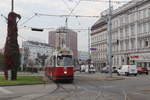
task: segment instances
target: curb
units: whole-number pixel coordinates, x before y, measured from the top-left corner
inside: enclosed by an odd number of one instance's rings
[[[43,85],[41,84],[46,85],[43,83],[40,83],[36,84],[21,84],[9,85],[0,85],[0,87],[13,86],[21,86],[34,85]]]
[[[102,81],[110,81],[121,80],[125,80],[125,78],[123,77],[111,77],[111,78],[107,76],[98,76],[100,77],[96,76],[82,75],[84,76],[78,76],[76,77],[80,77],[84,79],[86,79],[84,78],[93,80]]]

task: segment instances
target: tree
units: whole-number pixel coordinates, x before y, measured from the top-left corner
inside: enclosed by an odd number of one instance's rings
[[[45,60],[47,59],[48,55],[43,54],[42,56],[40,53],[37,53],[37,56],[36,61],[37,61],[43,66],[45,66]]]
[[[30,68],[34,67],[34,60],[32,59],[28,59],[28,63],[29,67],[32,67]]]
[[[16,80],[17,78],[17,72],[18,68],[20,65],[20,55],[18,41],[17,37],[18,37],[17,19],[17,18],[21,19],[21,16],[17,14],[14,12],[10,12],[8,15],[7,24],[8,22],[7,30],[7,34],[5,46],[4,55],[4,60],[5,68],[4,66],[5,79],[8,80],[8,70],[12,71],[11,72],[11,80]]]
[[[29,48],[24,48],[24,51],[23,58],[24,56],[23,61],[24,61],[23,64],[24,68],[25,66],[26,68],[29,61],[27,60],[29,60],[30,52]]]
[[[1,71],[4,67],[4,56],[1,52],[0,54],[0,69]]]

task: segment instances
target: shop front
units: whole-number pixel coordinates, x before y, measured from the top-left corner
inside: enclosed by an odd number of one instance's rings
[[[144,67],[149,69],[150,71],[150,53],[144,53],[140,54],[134,54],[129,56],[129,63],[132,64],[136,64],[138,68],[139,67]]]

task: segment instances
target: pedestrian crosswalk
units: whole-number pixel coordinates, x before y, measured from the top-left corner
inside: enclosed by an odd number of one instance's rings
[[[0,93],[7,94],[12,94],[14,92],[11,92],[11,91],[4,88],[5,87],[0,87]]]

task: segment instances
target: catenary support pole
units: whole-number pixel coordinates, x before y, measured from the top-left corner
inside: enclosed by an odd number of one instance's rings
[[[111,17],[112,13],[111,0],[109,0],[109,8],[108,21],[108,45],[107,43],[108,47],[107,50],[108,48],[108,53],[107,51],[108,55],[108,60],[109,70],[109,74],[111,78],[112,76],[112,36],[111,32],[112,28]]]
[[[11,6],[11,10],[13,13],[14,9],[14,0],[12,0]]]
[[[88,49],[89,59],[91,59],[90,54],[90,26],[88,29]]]

